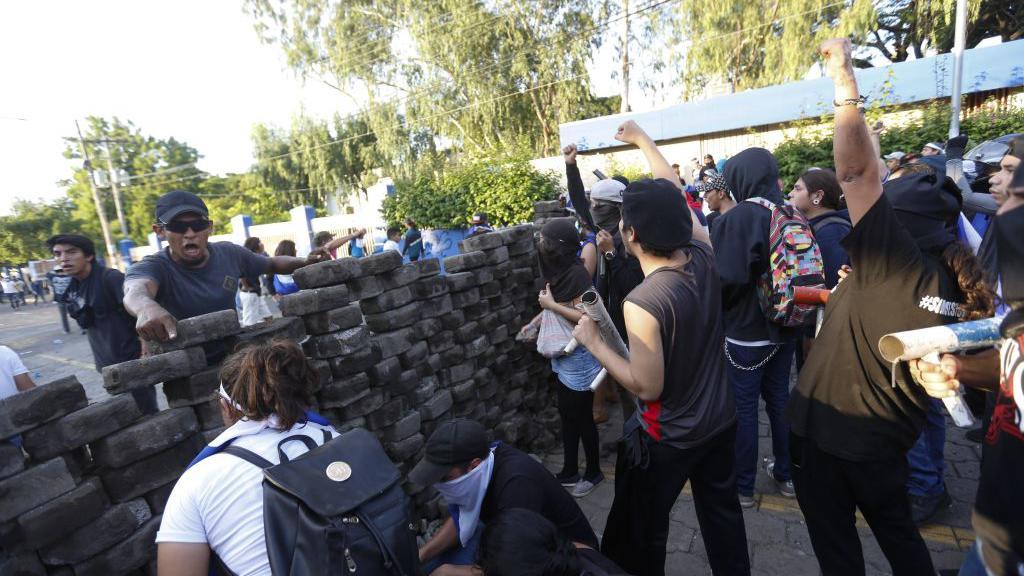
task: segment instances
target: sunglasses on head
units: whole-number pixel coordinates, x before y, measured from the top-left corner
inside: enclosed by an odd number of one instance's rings
[[[195,232],[200,232],[208,229],[212,225],[212,221],[205,219],[195,219],[197,220],[181,221],[174,221],[167,223],[160,223],[163,228],[168,231],[174,233],[184,233],[189,229]]]

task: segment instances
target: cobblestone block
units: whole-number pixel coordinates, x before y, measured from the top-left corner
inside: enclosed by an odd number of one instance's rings
[[[184,441],[169,449],[138,461],[122,468],[108,469],[100,473],[105,490],[113,502],[123,502],[140,496],[178,478],[185,468],[203,447],[199,436],[194,434]]]
[[[500,233],[494,232],[481,234],[467,238],[459,242],[459,251],[465,253],[477,251],[489,250],[503,246],[504,240]]]
[[[421,424],[422,434],[427,438],[429,438],[439,425],[445,421],[452,419],[453,417],[450,409],[440,414],[436,419],[429,421],[423,421],[422,426]]]
[[[360,259],[346,257],[305,266],[293,272],[293,279],[298,287],[302,289],[316,288],[340,284],[361,275]]]
[[[320,406],[325,409],[340,408],[359,400],[362,394],[369,390],[370,380],[366,374],[359,373],[343,377],[336,378],[330,383],[324,386],[319,394]]]
[[[410,288],[415,299],[420,300],[437,297],[448,293],[450,288],[447,278],[443,276],[433,276],[421,279],[413,283]]]
[[[326,334],[310,338],[305,344],[307,355],[311,355],[316,358],[330,358],[338,356],[351,354],[360,349],[366,347],[370,340],[369,332],[365,326],[358,326],[343,331]]]
[[[406,305],[413,300],[412,292],[408,286],[402,287],[384,292],[374,297],[360,300],[360,307],[365,315],[377,314],[398,308]]]
[[[344,285],[338,285],[299,291],[282,297],[280,301],[281,312],[285,316],[302,316],[327,311],[347,305],[350,297],[349,288]]]
[[[402,371],[401,363],[397,357],[385,358],[367,371],[373,384],[382,386],[396,380]]]
[[[130,536],[113,547],[94,557],[74,567],[75,576],[105,576],[113,574],[124,574],[144,566],[155,557],[156,550],[155,537],[160,525],[160,517],[153,517]]]
[[[339,415],[345,420],[349,420],[360,417],[365,417],[377,410],[384,404],[384,395],[382,391],[375,391],[371,390],[368,394],[349,404],[338,410]]]
[[[112,395],[124,393],[134,389],[147,387],[168,380],[185,377],[200,371],[207,366],[205,353],[201,347],[193,347],[129,361],[104,367],[102,371],[105,389]]]
[[[189,406],[208,401],[216,396],[220,381],[219,376],[220,365],[204,370],[190,376],[166,381],[163,387],[164,393],[167,398],[169,406],[173,408]]]
[[[117,431],[133,422],[141,417],[141,413],[134,399],[129,394],[106,399],[27,432],[22,437],[24,450],[36,461],[44,461]]]
[[[515,246],[510,246],[510,262],[514,269],[519,268],[530,268],[532,271],[537,263],[537,258],[533,251],[533,245],[530,243],[527,251],[519,253]],[[536,274],[533,275],[536,279]]]
[[[488,336],[491,344],[495,346],[509,340],[511,336],[510,337],[508,326],[502,325],[493,330]]]
[[[486,315],[481,317],[476,320],[482,333],[488,333],[502,323],[498,320],[496,312],[493,311]]]
[[[408,350],[411,346],[411,336],[412,330],[408,327],[403,329],[391,332],[376,334],[372,337],[375,348],[379,350],[381,359],[393,357],[398,355]]]
[[[496,311],[497,317],[500,322],[504,324],[512,323],[516,315],[514,307],[510,306],[506,306],[497,309]],[[518,331],[519,326],[512,326]]]
[[[216,429],[224,426],[223,416],[221,410],[219,400],[215,399],[210,401],[198,404],[192,407],[195,413],[199,428],[199,430],[204,432]]]
[[[461,310],[453,310],[440,317],[443,330],[454,330],[462,326],[466,321],[465,313]]]
[[[438,390],[438,382],[436,378],[432,377],[427,377],[422,379],[416,388],[411,392],[407,396],[412,406],[420,407],[433,398]],[[422,420],[424,415],[421,410],[420,415]]]
[[[25,545],[33,549],[41,548],[50,544],[93,521],[101,515],[108,506],[108,501],[98,478],[92,477],[73,490],[19,516],[17,520],[19,535]]]
[[[162,514],[165,508],[171,492],[177,482],[171,482],[153,490],[145,495],[145,499],[153,515]]]
[[[455,418],[468,418],[473,419],[472,416],[474,412],[474,409],[478,404],[475,399],[472,401],[468,401],[460,403],[454,403],[451,412]]]
[[[380,253],[374,254],[360,259],[361,269],[362,276],[372,276],[384,273],[399,267],[403,265],[403,259],[402,255],[394,251],[385,251]]]
[[[88,403],[84,389],[74,376],[68,376],[0,400],[0,439],[8,438],[74,411],[84,408]]]
[[[437,258],[428,258],[424,259],[420,259],[412,264],[416,267],[420,274],[420,278],[424,278],[436,275],[440,273],[440,260]]]
[[[501,405],[508,410],[516,410],[520,408],[523,403],[523,398],[524,396],[523,389],[517,389],[513,390],[508,390]]]
[[[468,380],[472,378],[476,369],[473,362],[465,362],[453,365],[443,371],[449,384]]]
[[[245,346],[269,342],[275,339],[280,339],[300,342],[307,334],[303,320],[296,317],[282,317],[242,328],[241,332],[226,340],[228,350],[235,350]]]
[[[399,355],[398,358],[403,368],[408,370],[414,368],[425,360],[429,354],[429,347],[425,341],[417,341],[409,349]]]
[[[310,362],[317,373],[317,382],[311,386],[311,391],[315,393],[319,391],[324,384],[330,382],[333,376],[332,375],[329,361],[325,360],[316,360]]]
[[[533,238],[527,238],[513,243],[507,246],[508,254],[514,265],[523,261],[521,260],[515,260],[515,258],[520,257],[527,256],[532,258],[532,254],[535,250],[535,243]]]
[[[26,470],[0,482],[0,523],[6,522],[38,506],[74,489],[75,483],[64,460],[60,458],[55,458]]]
[[[509,261],[509,251],[507,247],[502,246],[495,249],[486,251],[483,253],[486,255],[485,264],[489,266],[493,266]]]
[[[447,350],[441,352],[443,362],[447,366],[452,366],[461,363],[465,358],[463,346],[456,344]],[[446,383],[449,383],[446,377]]]
[[[435,318],[452,311],[453,307],[451,297],[447,294],[439,297],[422,300],[418,302],[420,309],[420,317],[424,319]]]
[[[149,341],[148,346],[151,354],[157,355],[176,350],[182,350],[209,342],[217,341],[238,333],[241,329],[238,319],[238,314],[235,309],[214,312],[180,320],[177,322],[176,335],[174,339],[166,341]]]
[[[411,302],[403,306],[380,313],[370,314],[366,315],[365,320],[367,327],[374,332],[384,332],[391,331],[413,325],[419,318],[419,302]]]
[[[502,280],[506,278],[510,275],[512,268],[511,262],[507,261],[502,262],[491,268],[493,271],[493,275],[494,279],[498,280]]]
[[[377,360],[372,347],[366,347],[347,355],[334,357],[329,359],[331,374],[336,378],[358,373],[363,372],[375,364]]]
[[[40,561],[37,554],[33,552],[24,552],[24,553],[13,555],[0,554],[0,575],[7,576],[47,576],[47,572]]]
[[[426,364],[430,369],[431,373],[435,373],[443,369],[443,363],[440,354],[431,354],[427,359]]]
[[[467,318],[479,318],[488,315],[490,312],[490,303],[486,300],[481,299],[479,300],[468,304],[463,307],[463,310]]]
[[[444,259],[444,268],[447,274],[453,274],[480,267],[485,265],[487,257],[483,252],[476,251],[450,256]]]
[[[420,274],[418,269],[415,264],[410,263],[385,273],[381,274],[378,278],[382,288],[386,291],[394,290],[401,287],[410,285],[419,280]]]
[[[348,284],[350,292],[350,301],[356,301],[374,297],[382,293],[383,289],[377,277],[375,276],[367,276],[351,280]]]
[[[500,295],[502,292],[502,285],[496,281],[495,281],[480,285],[481,298],[491,298]]]
[[[416,368],[402,371],[396,379],[386,385],[385,389],[393,396],[398,396],[405,395],[416,387],[421,378],[420,373]]]
[[[450,273],[443,277],[447,280],[450,291],[456,292],[465,291],[478,285],[475,273],[473,272],[462,272],[458,273]]]
[[[161,452],[184,441],[200,429],[195,413],[191,408],[184,407],[162,411],[135,424],[93,442],[90,447],[94,461],[105,467],[119,468]]]
[[[200,432],[201,442],[204,445],[208,445],[222,433],[227,427],[222,425],[221,427],[209,429],[210,430],[203,430]]]
[[[475,322],[470,321],[465,323],[454,330],[454,338],[457,343],[465,343],[471,341],[476,338],[480,331],[479,325]]]
[[[477,383],[471,379],[453,384],[450,389],[452,394],[453,402],[457,403],[466,402],[472,400],[476,400],[477,396],[476,391]]]
[[[393,424],[382,430],[381,435],[385,441],[396,442],[410,437],[418,433],[420,428],[421,420],[420,413],[416,410],[412,410],[403,416]]]
[[[24,470],[25,464],[25,459],[24,454],[20,448],[9,442],[0,442],[0,480],[11,476]]]
[[[480,301],[480,293],[478,288],[472,288],[461,292],[454,292],[450,294],[453,308],[465,308]]]
[[[443,330],[442,324],[440,318],[427,318],[414,323],[412,327],[412,338],[416,340],[425,340],[434,334]]]
[[[505,245],[513,244],[516,242],[528,239],[532,242],[535,233],[538,229],[532,224],[523,224],[503,229],[497,232],[502,236]]]
[[[386,450],[393,460],[398,461],[403,461],[408,460],[417,455],[423,447],[425,443],[425,439],[423,435],[418,433],[408,438],[394,442],[387,442],[385,445]]]
[[[365,416],[368,429],[373,431],[380,430],[397,422],[406,412],[405,398],[398,397],[386,402],[379,408],[373,412]]]
[[[487,267],[479,268],[472,271],[476,280],[476,285],[479,286],[492,282],[494,279],[494,267],[489,266]]]
[[[348,305],[323,312],[307,315],[302,317],[307,334],[320,335],[356,327],[363,322],[362,312],[357,301]]]
[[[75,564],[90,558],[111,547],[129,536],[141,525],[152,517],[149,507],[143,499],[139,498],[113,506],[92,522],[63,538],[59,542],[40,551],[41,558],[46,565],[62,565]]]

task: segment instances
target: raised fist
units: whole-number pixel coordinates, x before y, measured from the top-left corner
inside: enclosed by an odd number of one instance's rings
[[[825,65],[827,74],[834,79],[841,72],[852,70],[852,45],[848,38],[835,38],[824,41],[819,48],[819,53]]]

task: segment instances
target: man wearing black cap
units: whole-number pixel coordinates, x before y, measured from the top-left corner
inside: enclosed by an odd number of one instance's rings
[[[691,482],[698,518],[713,574],[749,574],[750,569],[743,517],[736,492],[733,468],[736,413],[722,355],[721,291],[709,238],[686,203],[678,178],[651,139],[631,120],[620,127],[615,139],[637,146],[645,154],[656,180],[633,181],[623,192],[621,230],[625,250],[637,257],[646,278],[627,296],[624,311],[630,358],[619,357],[602,339],[593,321],[583,315],[573,336],[597,358],[615,380],[638,397],[639,409],[626,425],[616,464],[615,495],[604,532],[602,551],[631,574],[664,575],[670,510],[687,481]]]
[[[505,443],[489,443],[486,429],[477,422],[466,419],[454,419],[441,424],[427,440],[424,457],[409,474],[409,480],[421,489],[432,485],[445,500],[451,515],[434,536],[420,548],[419,555],[427,573],[437,575],[480,574],[473,566],[481,524],[486,524],[502,512],[514,508],[523,508],[539,513],[553,523],[573,541],[582,543],[596,549],[598,545],[596,536],[576,502],[543,466],[526,454]]]
[[[167,248],[136,263],[128,271],[125,283],[124,307],[137,318],[136,328],[141,339],[163,341],[176,338],[176,320],[234,308],[239,277],[255,277],[261,274],[291,274],[294,270],[325,258],[324,251],[314,251],[305,259],[283,256],[265,257],[230,242],[207,243],[213,227],[204,202],[197,195],[183,191],[172,191],[157,199],[153,231],[167,240]]]

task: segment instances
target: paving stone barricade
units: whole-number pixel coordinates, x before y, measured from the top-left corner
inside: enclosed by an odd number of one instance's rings
[[[445,419],[469,416],[491,428],[495,438],[541,454],[557,446],[558,421],[549,363],[528,344],[516,342],[516,332],[539,311],[536,298],[539,287],[534,224],[525,224],[462,240],[459,254],[440,261],[432,259],[405,264],[397,252],[387,252],[360,259],[345,258],[305,267],[293,275],[301,290],[280,300],[284,318],[242,329],[233,309],[180,321],[176,341],[151,346],[152,356],[104,368],[103,379],[110,398],[89,405],[82,385],[71,376],[0,401],[0,439],[16,440],[0,442],[0,576],[15,574],[110,575],[155,573],[155,535],[172,486],[202,447],[224,430],[217,398],[219,365],[208,365],[205,349],[233,349],[246,343],[286,337],[300,343],[321,374],[315,409],[342,431],[362,427],[375,433],[404,475],[422,454],[426,437]],[[436,491],[408,485],[422,527],[446,513]],[[128,391],[161,383],[170,407],[156,414],[143,416]]]

